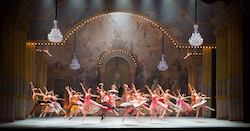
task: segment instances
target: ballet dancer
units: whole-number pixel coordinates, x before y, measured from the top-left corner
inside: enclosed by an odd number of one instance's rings
[[[194,88],[193,86],[193,90],[190,84],[188,84],[189,89],[191,94],[191,100],[192,100],[189,111],[188,112],[186,115],[187,117],[192,110],[192,107],[195,103],[197,94],[195,89]]]
[[[162,88],[159,84],[157,84],[158,88],[159,88],[163,95],[162,96],[164,100],[164,104],[169,105],[169,108],[171,108],[176,111],[177,111],[177,109],[183,110],[181,108],[174,104],[169,100],[171,98],[177,100],[177,97],[173,96],[170,94],[169,95],[170,90],[168,89],[164,92]],[[164,110],[161,117],[159,118],[162,119],[163,118],[166,112],[166,110]]]
[[[136,104],[136,101],[131,99],[133,99],[133,98],[131,89],[129,92],[128,89],[128,85],[126,84],[124,84],[124,92],[126,96],[126,102],[121,103],[120,106],[125,107],[125,112],[124,116],[122,120],[122,123],[124,121],[126,116],[127,116],[128,111],[135,102]]]
[[[70,116],[69,121],[73,116],[74,114],[75,118],[79,112],[82,112],[83,115],[83,102],[82,101],[86,100],[80,97],[84,96],[79,92],[77,92],[74,96],[73,94],[73,98],[72,103],[74,103],[70,108],[71,115]]]
[[[100,108],[104,108],[107,109],[107,107],[105,106],[103,106],[90,99],[90,97],[96,97],[101,98],[97,95],[95,95],[91,94],[92,89],[90,88],[86,91],[82,83],[80,81],[80,84],[85,94],[85,100],[83,104],[83,114],[84,112],[83,116],[82,121],[84,120],[87,114],[92,114],[97,112]]]
[[[142,97],[141,93],[138,89],[137,91],[134,84],[132,84],[132,89],[134,90],[135,94],[135,98],[137,102],[133,104],[134,108],[137,110],[136,121],[138,120],[139,113],[143,115],[144,116],[146,115],[140,111],[142,109],[139,107],[142,107],[150,111],[148,107],[147,109],[146,105],[145,107],[147,99]]]
[[[110,101],[112,98],[109,96],[107,91],[104,91],[104,95],[101,99],[102,105],[108,107],[107,109],[103,108],[102,109],[102,116],[101,120],[103,120],[106,116],[108,110],[113,111],[114,111],[114,113],[118,116],[120,115],[116,112],[119,112],[112,104]]]
[[[70,109],[74,106],[72,105],[78,105],[76,104],[74,98],[75,100],[75,96],[73,96],[77,93],[73,90],[71,90],[73,89],[68,86],[66,87],[65,88],[68,93],[69,97],[69,105],[64,117],[64,120],[68,115],[68,113],[72,110]],[[73,115],[72,111],[69,119],[71,119]]]
[[[197,121],[199,113],[200,107],[201,107],[207,111],[209,111],[205,108],[211,109],[210,110],[214,111],[216,110],[208,106],[207,106],[203,104],[207,102],[206,98],[207,99],[211,99],[211,98],[206,96],[206,95],[199,93],[198,93],[196,97],[196,99],[195,104],[190,108],[196,108],[196,121]]]
[[[42,102],[44,101],[40,101],[38,98],[39,96],[43,96],[45,95],[38,92],[40,91],[36,88],[34,88],[33,84],[30,80],[30,83],[33,95],[32,96],[33,102],[34,100],[34,105],[31,111],[30,112],[29,116],[27,117],[30,118],[31,118],[33,113],[34,113],[36,108],[37,108],[38,104],[39,106],[41,102]]]
[[[111,97],[110,101],[113,107],[116,108],[116,106],[115,101],[118,100],[122,99],[115,94],[116,93],[120,92],[119,91],[115,89],[118,89],[115,85],[114,83],[111,87],[113,88],[107,92],[111,93],[110,94],[109,96]],[[117,109],[116,110],[119,112]]]
[[[152,92],[147,85],[145,85],[149,92],[151,96],[152,101],[150,107],[150,113],[151,115],[150,122],[152,121],[153,115],[163,112],[166,108],[168,110],[171,112],[173,111],[168,109],[168,105],[166,105],[156,99],[159,98],[157,99],[161,98],[157,95],[157,91],[155,90]]]
[[[52,103],[50,104],[53,104],[54,108],[53,108],[50,106],[46,106],[45,109],[44,116],[46,116],[46,113],[49,112],[50,114],[49,118],[50,117],[51,117],[54,111],[55,113],[57,110],[58,114],[60,111],[64,111],[62,112],[66,113],[59,103],[58,104],[57,100],[65,100],[57,97],[59,97],[59,95],[57,94],[54,95],[54,91],[52,89],[51,92],[48,94],[51,95],[51,99]]]
[[[178,98],[177,96],[178,100],[177,98],[176,102],[177,100],[176,104],[179,108],[178,107],[176,117],[178,117],[180,112],[186,112],[190,109],[190,105],[184,101],[188,98],[190,98],[190,96],[187,96],[186,98],[186,94],[182,94],[182,96],[179,90],[177,90],[178,94]]]
[[[43,95],[44,94],[43,101],[45,102],[40,104],[43,105],[41,114],[39,115],[39,119],[41,116],[45,117],[47,112],[45,111],[47,110],[45,110],[48,105],[50,107],[52,112],[56,112],[58,114],[60,113],[57,111],[52,103],[52,92],[50,91],[49,93],[46,87],[44,87],[45,91],[45,94],[41,91],[41,88],[40,91]]]

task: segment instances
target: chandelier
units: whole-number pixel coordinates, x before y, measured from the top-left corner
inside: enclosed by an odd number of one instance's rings
[[[166,55],[161,55],[161,60],[158,66],[158,68],[160,71],[164,71],[169,68],[168,67],[168,66],[165,60],[164,61],[164,56]]]
[[[195,0],[195,20],[194,29],[194,33],[192,33],[192,35],[188,40],[190,45],[195,46],[199,46],[203,44],[203,39],[198,31],[197,18],[197,0]]]
[[[61,42],[63,38],[63,37],[59,29],[58,28],[57,23],[58,25],[57,16],[57,0],[55,0],[55,20],[53,21],[54,25],[54,26],[51,30],[51,31],[48,35],[48,40],[51,42],[56,42],[54,43]]]
[[[74,47],[73,60],[72,58],[70,65],[69,63],[69,68],[75,70],[79,69],[80,68],[80,64],[77,58],[76,57],[75,49],[76,37],[76,31],[74,34]]]
[[[203,39],[198,31],[198,26],[196,23],[194,26],[194,33],[191,34],[193,35],[189,38],[188,42],[189,40],[190,45],[195,46],[199,46],[203,44]]]
[[[57,24],[58,22],[59,21],[55,20],[52,22],[54,23],[54,27],[52,28],[50,33],[48,35],[48,40],[51,42],[61,42],[63,37],[59,29],[58,28]]]
[[[73,60],[72,58],[70,65],[69,63],[69,68],[75,70],[80,68],[80,65],[77,58],[76,59],[76,55],[77,54],[73,53]]]
[[[166,71],[164,70],[168,69],[168,67],[167,63],[164,59],[165,55],[164,54],[164,32],[162,32],[162,51],[161,60],[158,66],[157,66],[160,71]]]

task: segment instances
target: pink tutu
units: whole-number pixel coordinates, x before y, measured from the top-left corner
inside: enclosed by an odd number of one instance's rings
[[[184,100],[182,97],[179,101],[179,103],[180,104],[176,105],[182,109],[184,109],[180,111],[185,112],[189,110],[190,109],[190,105],[188,103],[184,102]]]
[[[83,111],[86,110],[87,112],[87,114],[92,114],[98,112],[101,107],[97,106],[97,104],[99,104],[94,101],[90,99],[90,95],[86,94],[85,96],[85,100],[83,104]]]
[[[45,112],[56,112],[54,110],[50,105],[50,104],[53,105],[51,104],[55,105],[52,103],[51,103],[47,105],[45,109]]]
[[[169,107],[167,106],[169,105],[166,105],[163,103],[159,101],[157,101],[156,96],[152,96],[152,101],[150,107],[150,114],[157,114],[162,112]]]

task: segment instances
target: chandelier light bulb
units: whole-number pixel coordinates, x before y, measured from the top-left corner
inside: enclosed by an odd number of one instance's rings
[[[198,31],[198,26],[196,23],[194,26],[194,33],[192,33],[192,36],[188,39],[190,40],[188,40],[190,45],[195,46],[199,46],[203,44],[203,39]]]
[[[73,60],[72,58],[70,65],[69,66],[70,69],[76,70],[80,68],[80,65],[77,58],[76,59],[76,55],[74,52],[73,56]]]
[[[58,28],[57,24],[58,22],[59,21],[55,20],[52,22],[54,23],[54,27],[52,28],[50,33],[48,35],[48,40],[51,42],[56,42],[54,43],[61,42],[63,38],[63,37],[59,29]]]
[[[166,55],[161,55],[162,60],[160,62],[158,66],[158,68],[160,71],[164,71],[168,69],[168,66],[165,60],[164,61],[164,56]]]

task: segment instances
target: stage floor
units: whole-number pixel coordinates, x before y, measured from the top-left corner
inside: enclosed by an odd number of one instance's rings
[[[86,128],[91,129],[102,128],[104,129],[121,128],[127,129],[132,128],[147,128],[162,129],[160,128],[169,129],[194,129],[192,128],[198,129],[203,128],[201,129],[210,128],[224,129],[231,128],[250,128],[250,123],[245,123],[237,121],[219,120],[215,118],[205,118],[199,117],[197,121],[195,121],[195,117],[172,117],[174,116],[165,117],[161,120],[157,117],[150,122],[150,116],[140,116],[136,122],[135,116],[127,117],[122,123],[122,117],[114,117],[108,116],[103,120],[101,122],[101,116],[86,116],[85,120],[81,122],[82,116],[73,117],[70,121],[68,117],[64,120],[62,116],[60,117],[51,117],[39,118],[37,117],[24,120],[16,120],[13,122],[0,123],[0,128],[5,128],[9,129],[10,128],[21,129],[26,128],[33,129],[37,128],[41,129],[45,128],[50,129],[77,129]]]

